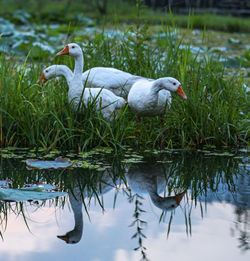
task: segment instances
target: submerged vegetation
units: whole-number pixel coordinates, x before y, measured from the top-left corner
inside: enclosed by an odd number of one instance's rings
[[[227,68],[223,62],[221,47],[207,49],[194,47],[186,42],[192,31],[192,15],[189,20],[185,33],[181,34],[176,26],[174,16],[171,16],[171,27],[164,23],[156,28],[140,23],[141,14],[138,14],[137,24],[112,31],[105,27],[101,30],[96,29],[66,26],[34,27],[35,36],[22,34],[17,46],[10,47],[6,36],[0,43],[2,51],[0,58],[0,146],[32,147],[50,150],[57,148],[61,150],[72,150],[84,151],[97,146],[108,146],[118,149],[124,149],[126,144],[134,148],[181,147],[201,147],[205,145],[228,146],[235,146],[246,145],[249,137],[249,95],[245,75],[239,70],[228,73]],[[159,118],[144,118],[138,132],[135,117],[127,106],[118,119],[108,124],[94,109],[93,104],[89,104],[87,109],[75,113],[68,102],[66,81],[62,79],[51,80],[42,88],[36,83],[44,66],[48,66],[51,62],[55,64],[66,64],[72,69],[74,65],[73,60],[63,57],[55,58],[56,50],[60,49],[67,42],[79,42],[83,48],[85,62],[84,70],[97,66],[111,66],[134,74],[152,78],[158,78],[166,76],[172,76],[181,82],[184,90],[188,97],[188,101],[183,101],[174,94],[170,111],[164,116],[165,123],[163,127]],[[249,57],[246,52],[243,59],[237,57],[237,66],[246,65]],[[21,56],[15,56],[21,49],[23,53],[28,53],[24,61]],[[206,44],[206,30],[202,34],[201,46]],[[44,41],[40,45],[31,46],[34,40]],[[89,34],[87,29],[91,29]]]

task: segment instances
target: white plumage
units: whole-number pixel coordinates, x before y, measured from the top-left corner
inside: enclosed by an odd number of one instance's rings
[[[95,101],[96,108],[102,112],[104,119],[108,120],[112,120],[114,113],[119,113],[121,108],[125,106],[126,102],[123,98],[116,95],[112,92],[106,89],[100,88],[92,88],[84,87],[83,80],[85,81],[87,79],[87,76],[82,74],[83,64],[83,56],[81,48],[76,44],[73,43],[69,44],[60,52],[56,55],[61,55],[66,54],[75,57],[75,65],[74,74],[67,66],[59,65],[54,65],[49,67],[44,70],[40,80],[43,79],[48,79],[56,76],[61,75],[65,77],[69,88],[68,95],[70,103],[71,101],[76,109],[79,104],[81,97],[83,102],[86,106],[90,100],[90,102]],[[91,76],[91,78],[88,77],[88,82],[93,78],[92,74],[87,73],[88,76]]]
[[[171,77],[158,78],[160,79],[154,80],[142,79],[135,82],[132,86],[128,95],[128,103],[131,108],[137,116],[155,116],[164,114],[167,110],[171,103],[171,91],[176,93],[185,99],[187,98],[185,94],[182,89],[181,85],[179,81]]]

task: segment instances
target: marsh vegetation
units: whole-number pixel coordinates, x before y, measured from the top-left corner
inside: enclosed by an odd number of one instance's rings
[[[80,25],[76,26],[66,25],[45,25],[31,24],[27,26],[32,29],[28,34],[23,32],[23,27],[14,26],[6,20],[6,30],[13,29],[13,33],[8,36],[2,34],[1,43],[1,101],[0,140],[1,146],[33,147],[86,150],[98,146],[109,146],[121,149],[125,144],[136,148],[140,146],[151,148],[160,147],[184,147],[209,145],[224,146],[235,146],[246,145],[249,134],[248,118],[249,98],[248,94],[249,74],[248,35],[233,35],[211,32],[192,30],[192,15],[189,16],[186,30],[180,29],[175,25],[175,16],[171,15],[166,18],[171,20],[171,27],[163,20],[162,25],[151,26],[138,20],[137,24],[129,26],[105,26],[101,29]],[[165,125],[161,126],[158,118],[143,119],[141,130],[138,134],[135,118],[128,107],[122,112],[118,121],[107,124],[91,105],[89,109],[76,113],[71,108],[67,100],[67,87],[63,79],[50,81],[42,89],[36,82],[45,66],[52,64],[67,64],[72,70],[74,61],[64,58],[55,58],[55,53],[67,42],[77,42],[82,45],[85,61],[84,70],[97,66],[111,66],[134,74],[152,78],[157,78],[165,76],[171,76],[180,80],[189,100],[184,102],[174,95],[171,108],[165,116]],[[222,38],[226,46],[218,45]]]
[[[81,256],[83,251],[87,259],[116,260],[115,256],[126,256],[121,260],[166,260],[167,255],[177,257],[179,253],[197,254],[197,248],[204,247],[207,257],[212,253],[229,254],[242,261],[249,253],[249,168],[247,149],[249,137],[250,34],[250,20],[246,18],[190,14],[185,16],[151,10],[143,6],[137,0],[137,7],[124,3],[119,6],[109,5],[106,16],[102,16],[90,6],[81,5],[79,0],[73,5],[66,5],[72,1],[54,1],[44,0],[42,6],[37,5],[38,1],[22,1],[22,10],[14,10],[8,1],[1,1],[0,21],[0,200],[5,184],[7,192],[31,185],[53,188],[51,193],[68,194],[55,199],[9,202],[4,198],[0,202],[0,235],[3,241],[0,259],[7,260],[11,257],[34,260],[34,255],[43,248],[43,242],[51,242],[42,257],[56,255],[63,260],[72,259],[72,255]],[[179,79],[188,98],[184,100],[173,94],[171,107],[164,117],[143,117],[138,131],[135,115],[127,105],[117,119],[108,123],[96,109],[95,102],[89,103],[75,111],[68,99],[68,87],[65,79],[58,77],[47,82],[42,86],[36,83],[45,67],[54,64],[64,64],[73,70],[74,66],[73,57],[55,57],[56,53],[70,42],[76,42],[82,47],[84,58],[84,71],[97,66],[111,67],[152,79],[169,76]],[[45,160],[53,160],[60,155],[71,160],[72,169],[52,170],[27,169],[26,159],[39,159],[42,166]],[[10,242],[20,236],[24,243],[21,250]],[[74,248],[65,248],[59,239],[78,245]],[[170,201],[177,195],[182,195],[178,207]],[[207,252],[207,242],[220,242]],[[11,234],[9,230],[18,225],[18,230]],[[199,235],[199,243],[193,239],[192,235]],[[33,246],[36,241],[35,248],[27,251],[26,246]],[[172,233],[181,241],[171,239]],[[164,259],[154,258],[159,255]]]

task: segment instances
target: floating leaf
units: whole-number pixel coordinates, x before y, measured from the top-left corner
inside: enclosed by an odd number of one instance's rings
[[[220,152],[216,152],[212,153],[208,153],[204,155],[211,156],[233,156],[235,155],[228,152],[224,152],[218,153]]]
[[[228,41],[229,43],[234,44],[239,44],[242,42],[238,39],[233,38],[229,38]]]
[[[2,153],[0,154],[2,158],[17,158],[15,159],[19,158],[23,158],[23,155],[18,155],[14,153]]]
[[[54,192],[38,191],[30,190],[32,191],[20,189],[6,189],[2,188],[1,190],[0,188],[0,200],[13,201],[18,201],[37,200],[41,200],[50,199],[66,195],[66,192]]]
[[[78,157],[85,158],[89,157],[90,154],[86,152],[82,152],[78,154]]]
[[[108,153],[108,154],[113,152],[113,149],[109,147],[97,147],[99,148],[95,148],[93,151],[95,154],[97,152]]]
[[[30,190],[37,191],[48,190],[46,191],[50,190],[54,190],[57,188],[53,185],[49,184],[26,184],[19,190],[23,190],[30,191]]]
[[[35,169],[67,169],[71,168],[73,163],[69,160],[70,159],[58,157],[53,161],[45,161],[41,160],[31,159],[26,160],[26,163],[28,167]]]
[[[69,153],[65,156],[72,158],[76,157],[76,154],[72,153]]]
[[[126,163],[138,163],[145,162],[137,158],[129,158],[131,159],[126,159],[121,161],[121,162]]]

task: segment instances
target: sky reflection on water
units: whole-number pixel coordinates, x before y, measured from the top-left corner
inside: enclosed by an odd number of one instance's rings
[[[140,251],[133,251],[138,245],[138,237],[131,239],[136,231],[136,226],[130,226],[134,219],[136,200],[141,203],[140,207],[143,211],[139,212],[139,219],[145,221],[142,231],[146,238],[142,238],[142,246],[146,247],[145,253],[148,259],[160,261],[168,259],[172,261],[187,260],[217,260],[221,259],[247,261],[250,257],[249,243],[250,227],[250,209],[249,198],[250,182],[249,169],[240,169],[241,178],[238,174],[234,180],[235,190],[230,192],[227,187],[228,180],[223,181],[222,176],[217,184],[217,191],[208,190],[203,194],[196,198],[197,204],[191,199],[192,189],[188,190],[179,207],[172,211],[163,212],[159,207],[155,205],[149,192],[144,189],[146,182],[142,177],[136,184],[129,183],[129,177],[126,173],[126,180],[132,189],[137,184],[137,192],[141,196],[136,196],[136,190],[129,191],[121,180],[116,183],[116,187],[104,184],[102,190],[97,192],[104,206],[104,212],[97,199],[92,197],[88,206],[87,191],[85,192],[85,202],[88,209],[89,218],[77,197],[69,201],[70,195],[66,197],[65,205],[60,201],[57,207],[52,201],[46,202],[45,206],[36,208],[34,204],[24,203],[25,214],[30,231],[29,231],[21,214],[17,216],[13,212],[9,211],[6,230],[1,229],[4,239],[0,244],[0,260],[52,260],[56,259],[65,260],[83,260],[94,261],[103,260],[126,261],[138,261],[141,257]],[[74,229],[74,221],[79,224],[79,217],[83,222],[83,228],[78,231],[79,242],[72,244],[68,244],[56,237]],[[163,171],[147,176],[152,181],[156,176],[159,183],[156,188],[163,198],[164,194],[161,187],[164,182],[161,176]],[[137,165],[131,170],[137,173],[136,177],[138,180],[138,170],[149,170],[148,165],[141,166]],[[240,247],[243,237],[248,246]],[[173,216],[168,236],[169,223],[171,219],[171,212]],[[108,176],[103,175],[103,179],[110,182]],[[76,195],[80,188],[76,187],[74,191]],[[224,176],[230,175],[226,170]],[[169,173],[169,169],[162,168]],[[157,170],[161,167],[156,164]],[[190,212],[190,223],[188,220]],[[141,181],[142,186],[138,186]],[[75,213],[72,212],[72,206]]]

